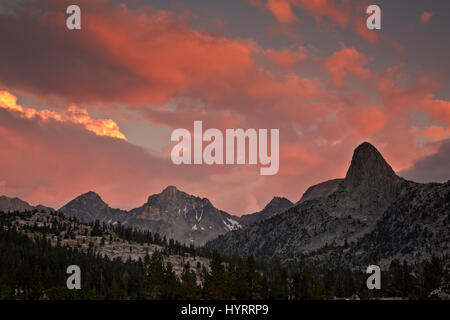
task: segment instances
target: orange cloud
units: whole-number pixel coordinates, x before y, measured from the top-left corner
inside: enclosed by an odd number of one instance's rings
[[[430,115],[431,119],[435,121],[439,121],[443,122],[446,126],[450,127],[450,101],[441,100],[437,99],[433,100],[432,99],[428,99],[424,101],[419,105],[420,110]]]
[[[108,1],[96,2],[83,0],[83,32],[69,35],[60,26],[65,24],[65,16],[59,8],[65,4],[59,1],[49,0],[44,13],[24,23],[20,15],[28,9],[19,7],[17,15],[3,15],[0,21],[0,37],[20,39],[2,43],[2,59],[0,63],[0,82],[7,88],[13,90],[23,89],[43,98],[54,97],[75,102],[93,103],[109,101],[133,104],[149,103],[154,104],[166,103],[173,96],[182,94],[196,86],[220,85],[225,87],[237,83],[254,68],[253,53],[259,49],[253,41],[235,40],[201,31],[194,30],[190,27],[187,14],[179,14],[163,10],[157,10],[145,5],[134,10]],[[29,45],[36,49],[32,60],[27,58]],[[17,65],[17,69],[12,71],[11,64]],[[59,52],[58,56],[53,53],[56,47]],[[17,74],[26,74],[26,77],[18,77]],[[38,84],[33,79],[40,79]]]
[[[37,118],[46,121],[50,119],[62,122],[69,122],[80,125],[92,132],[100,136],[107,136],[116,138],[126,140],[125,135],[120,130],[118,125],[112,119],[92,119],[89,115],[87,110],[73,105],[69,106],[63,113],[59,113],[48,110],[38,110],[30,108],[26,108],[17,104],[17,97],[7,91],[0,91],[0,108],[16,111],[23,117],[28,119]]]
[[[299,20],[291,8],[296,7],[303,10],[315,18],[318,25],[320,26],[330,22],[343,28],[350,28],[364,39],[373,44],[377,42],[379,38],[378,33],[372,30],[368,30],[366,26],[366,22],[364,14],[368,4],[364,3],[359,3],[355,4],[347,0],[342,1],[330,0],[267,0],[266,7],[276,18],[279,23],[284,24],[291,24]],[[256,6],[261,7],[260,2],[249,1]]]
[[[86,28],[95,34],[98,39],[107,50],[110,58],[143,80],[143,85],[134,91],[128,93],[128,102],[141,102],[164,103],[171,96],[181,92],[190,87],[207,84],[212,81],[218,84],[228,85],[233,82],[240,80],[253,66],[252,52],[257,49],[253,43],[244,41],[234,41],[227,38],[194,31],[176,15],[165,11],[150,11],[147,16],[123,6],[118,12],[114,11],[110,17],[90,16],[86,18]],[[148,86],[152,86],[152,90],[148,90]]]
[[[299,62],[307,59],[307,55],[306,48],[300,46],[295,49],[291,49],[287,48],[280,50],[269,49],[265,50],[265,55],[274,63],[278,66],[286,69],[291,68]]]
[[[385,126],[387,122],[386,115],[377,107],[367,107],[357,111],[353,115],[353,122],[356,128],[355,128],[358,134],[364,134],[368,136],[372,135],[382,130]]]
[[[344,1],[340,3],[334,0],[298,0],[293,2],[299,6],[304,9],[309,13],[319,19],[325,17],[338,24],[343,26],[347,25],[351,17],[351,7],[348,1]]]
[[[347,48],[343,47],[340,51],[335,52],[324,62],[324,66],[326,70],[330,73],[332,82],[337,86],[344,87],[346,84],[346,78],[347,74],[351,74],[360,78],[367,78],[372,75],[371,70],[363,66],[367,63],[367,59],[364,54],[359,52],[353,48]]]
[[[435,141],[440,141],[442,140],[450,137],[450,128],[445,128],[438,126],[433,125],[425,128],[421,130],[421,134],[425,137],[433,139]]]
[[[113,205],[131,207],[143,202],[148,194],[159,191],[168,184],[174,184],[188,192],[210,198],[217,207],[237,213],[266,204],[276,193],[296,201],[307,187],[327,179],[344,176],[354,148],[364,139],[373,142],[395,169],[405,168],[429,152],[416,141],[432,134],[417,128],[410,116],[412,110],[418,110],[430,115],[430,126],[448,126],[448,101],[434,100],[434,93],[439,87],[430,77],[422,76],[408,85],[401,85],[408,76],[402,74],[399,67],[391,67],[380,74],[369,66],[369,57],[352,47],[342,47],[323,60],[303,51],[303,45],[280,50],[262,48],[252,40],[234,39],[193,29],[186,19],[189,15],[143,7],[135,10],[106,1],[98,2],[81,0],[86,9],[83,18],[83,32],[69,35],[57,26],[64,25],[64,11],[48,6],[39,19],[26,19],[20,15],[3,15],[0,21],[0,36],[15,40],[2,43],[0,66],[0,79],[5,88],[36,96],[44,103],[48,96],[70,104],[100,102],[103,108],[111,110],[118,104],[124,105],[125,112],[136,112],[152,125],[191,128],[194,120],[203,120],[204,128],[280,128],[280,174],[261,178],[256,167],[202,166],[174,166],[167,157],[166,149],[160,154],[153,156],[127,142],[114,120],[93,119],[86,110],[76,107],[57,112],[21,107],[13,95],[2,94],[0,112],[0,159],[1,185],[14,195],[22,196],[28,200],[56,201],[69,198],[90,189],[98,191]],[[355,17],[346,15],[353,12],[349,2],[317,1],[289,1],[291,7],[306,8],[319,19],[326,19],[343,28],[354,28]],[[301,61],[312,62],[300,73],[292,68]],[[325,8],[325,4],[342,5],[346,14]],[[331,81],[322,81],[324,70],[329,74]],[[27,50],[31,47],[35,56],[31,59]],[[268,58],[273,63],[265,69]],[[350,80],[360,80],[355,87]],[[31,165],[27,159],[37,159]]]
[[[292,10],[291,4],[290,4],[289,0],[268,0],[266,5],[268,10],[269,10],[273,13],[277,20],[281,23],[291,23],[297,20],[296,16],[295,15]]]
[[[347,1],[340,3],[333,0],[267,0],[266,8],[274,14],[278,22],[283,23],[290,23],[295,22],[297,18],[292,10],[292,6],[300,8],[304,10],[316,18],[319,23],[324,18],[328,18],[333,22],[343,26],[347,25],[350,19],[351,13],[351,7]]]
[[[421,13],[420,18],[420,22],[423,24],[429,23],[431,19],[435,14],[434,12],[429,12],[425,11]]]

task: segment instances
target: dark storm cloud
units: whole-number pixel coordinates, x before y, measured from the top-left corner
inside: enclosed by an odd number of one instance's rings
[[[399,176],[400,175],[405,178],[413,181],[426,183],[427,182],[445,182],[450,179],[450,139],[442,141],[438,150],[435,154],[416,161],[412,167],[399,172]]]
[[[0,10],[0,85],[9,89],[25,91],[41,96],[56,96],[66,98],[73,102],[88,101],[98,101],[107,97],[112,100],[120,97],[125,89],[142,83],[142,79],[137,75],[126,70],[118,63],[112,60],[101,46],[93,34],[85,30],[69,31],[66,27],[65,5],[70,2],[45,0],[40,2],[34,1],[21,1],[14,4],[7,2],[8,9]],[[96,6],[82,0],[80,2],[92,12],[96,12]],[[87,24],[89,18],[86,14],[83,18]]]

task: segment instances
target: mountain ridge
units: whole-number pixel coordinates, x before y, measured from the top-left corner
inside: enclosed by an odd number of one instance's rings
[[[59,209],[65,215],[75,217],[84,222],[98,220],[103,223],[121,224],[139,229],[145,229],[185,243],[193,243],[200,245],[210,239],[228,231],[240,228],[239,217],[233,216],[214,207],[208,199],[191,195],[172,186],[168,186],[159,193],[148,196],[147,201],[142,205],[127,211],[125,210],[111,208],[108,204],[104,202],[98,194],[92,191],[87,192],[75,198]]]
[[[29,203],[17,197],[9,197],[5,195],[1,195],[3,196],[0,196],[0,211],[6,212],[21,211],[29,211],[34,210],[52,212],[56,211],[53,208],[45,206],[39,204],[35,206],[30,205]]]
[[[240,217],[241,224],[246,225],[258,222],[271,217],[283,211],[294,204],[289,200],[287,198],[275,196],[263,209],[255,213],[245,214]]]
[[[293,261],[302,254],[331,259],[338,254],[326,256],[312,253],[320,252],[329,247],[336,248],[339,252],[350,243],[358,244],[364,237],[369,238],[378,230],[390,229],[379,225],[383,223],[386,212],[397,212],[396,207],[402,207],[408,212],[415,210],[415,203],[420,203],[423,191],[429,187],[429,197],[440,206],[442,201],[439,196],[432,196],[433,193],[444,193],[450,191],[450,185],[436,184],[421,184],[406,180],[396,175],[390,166],[374,146],[366,142],[356,148],[345,178],[326,181],[309,188],[295,205],[281,213],[260,222],[247,226],[240,230],[228,233],[208,242],[206,248],[217,249],[228,255],[238,254],[244,256],[250,254],[267,259],[277,258],[286,262]],[[442,236],[441,228],[434,226],[435,232],[440,235],[443,243],[448,245],[449,239]],[[405,232],[398,242],[408,243],[408,236]],[[403,255],[391,253],[385,260]],[[425,223],[419,224],[417,228],[426,229]],[[442,246],[434,246],[438,249],[433,253],[442,254],[439,250]],[[367,258],[369,253],[359,252]],[[378,246],[372,243],[364,247]],[[448,216],[441,219],[447,222]],[[406,214],[412,219],[413,215]],[[421,247],[424,251],[430,250]],[[353,261],[351,256],[348,261]]]
[[[258,255],[268,258],[277,257],[293,259],[300,253],[313,254],[324,259],[330,259],[330,253],[326,254],[324,248],[341,248],[349,243],[366,247],[371,245],[358,243],[364,239],[380,239],[372,235],[375,230],[390,230],[379,223],[390,218],[385,218],[386,212],[397,212],[396,207],[404,207],[413,212],[419,204],[422,196],[435,202],[437,206],[444,206],[440,197],[434,193],[445,193],[450,184],[422,184],[409,181],[397,176],[378,150],[368,142],[364,142],[355,149],[345,177],[326,181],[309,187],[295,204],[283,197],[275,197],[260,211],[238,217],[216,208],[208,199],[191,195],[170,185],[157,194],[149,195],[146,202],[138,207],[127,211],[111,208],[95,191],[88,191],[75,198],[60,208],[65,215],[76,217],[82,221],[89,222],[95,220],[105,223],[119,223],[139,229],[147,229],[185,243],[192,243],[220,250],[227,254]],[[33,207],[23,200],[2,196],[0,200],[0,208],[23,210],[43,209],[48,208],[40,205]],[[436,232],[441,235],[440,226],[433,226]],[[414,216],[409,215],[405,221],[414,220]],[[439,221],[447,223],[448,218]],[[412,193],[416,198],[409,198]],[[409,230],[406,224],[403,229]],[[403,243],[410,243],[403,239]]]
[[[110,223],[122,221],[126,216],[126,211],[124,210],[112,208],[94,191],[89,191],[84,193],[70,201],[59,209],[59,211],[70,217],[75,217],[83,222],[88,222],[98,220],[101,222]]]

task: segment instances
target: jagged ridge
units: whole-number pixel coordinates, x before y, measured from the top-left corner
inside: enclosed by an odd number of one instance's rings
[[[218,249],[227,254],[237,254],[244,256],[250,254],[266,258],[278,258],[285,262],[294,260],[301,254],[314,254],[324,259],[324,248],[334,248],[333,250],[344,250],[347,244],[354,243],[356,247],[361,239],[375,239],[383,241],[380,237],[370,236],[381,230],[389,229],[381,225],[390,220],[383,218],[388,214],[398,214],[398,208],[404,208],[406,215],[414,216],[414,205],[422,201],[421,195],[425,188],[430,195],[448,192],[449,185],[435,184],[424,185],[405,180],[397,176],[378,151],[368,143],[363,143],[355,150],[350,167],[345,178],[330,181],[311,187],[297,204],[284,212],[266,220],[251,225],[241,230],[231,232],[207,243],[206,247]],[[429,196],[431,203],[426,208],[425,215],[439,214],[443,215],[445,211],[433,211],[433,206],[438,203],[438,197]],[[417,249],[442,255],[441,246],[422,245]],[[384,261],[403,256],[398,247],[393,251],[385,253]],[[441,235],[439,239],[443,243],[443,247],[448,247],[449,240],[448,233],[444,239],[436,228],[436,233]],[[407,236],[397,232],[399,236],[396,240],[399,245],[407,242]],[[366,243],[363,247],[379,247],[382,243]],[[427,226],[426,221],[422,221],[416,226],[422,230]],[[346,256],[349,265],[358,261]],[[448,221],[448,214],[442,221]],[[368,256],[369,252],[359,253]]]

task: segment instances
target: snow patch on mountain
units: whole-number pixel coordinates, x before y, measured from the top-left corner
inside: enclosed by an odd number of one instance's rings
[[[236,221],[230,218],[227,218],[228,222],[228,224],[224,219],[223,222],[225,226],[225,229],[229,231],[236,230],[241,228],[241,225]]]

